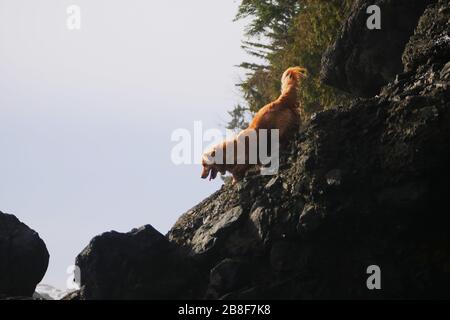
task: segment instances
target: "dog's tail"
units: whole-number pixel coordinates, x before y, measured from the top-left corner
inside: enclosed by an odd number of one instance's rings
[[[283,75],[282,80],[282,81],[288,78],[299,81],[302,78],[306,78],[308,77],[308,73],[307,69],[303,67],[295,66],[296,67],[291,67],[286,70]]]

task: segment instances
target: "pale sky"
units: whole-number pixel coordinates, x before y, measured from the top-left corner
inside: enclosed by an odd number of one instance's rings
[[[148,223],[163,233],[167,232],[179,216],[220,187],[221,181],[210,182],[199,179],[201,168],[197,165],[174,165],[171,160],[172,132],[180,127],[193,131],[194,121],[201,120],[204,128],[223,128],[228,119],[227,113],[242,97],[235,86],[244,73],[234,66],[249,59],[240,47],[244,32],[244,22],[232,22],[239,2],[227,0],[174,0],[170,1],[136,0],[0,0],[0,211],[15,214],[19,219],[38,232],[45,242],[50,253],[50,265],[43,282],[65,290],[66,270],[94,236],[110,230],[125,232]],[[67,7],[73,3],[81,8],[81,30],[71,31],[66,27]]]

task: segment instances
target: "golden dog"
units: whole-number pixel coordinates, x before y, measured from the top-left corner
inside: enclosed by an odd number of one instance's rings
[[[251,137],[256,137],[256,143],[259,144],[259,130],[266,129],[269,131],[273,129],[279,129],[279,134],[280,144],[283,145],[287,143],[294,133],[298,131],[300,124],[300,114],[299,105],[297,97],[297,90],[302,78],[307,78],[307,69],[300,67],[291,67],[284,72],[281,81],[281,94],[278,99],[268,104],[259,110],[250,124],[248,128],[240,132],[234,139],[226,140],[214,146],[203,154],[202,161],[203,170],[201,176],[204,180],[210,176],[210,180],[215,179],[219,171],[223,176],[228,170],[233,176],[233,182],[241,180],[249,169],[260,163],[258,159],[251,159],[253,154],[249,152],[251,141]],[[227,149],[232,159],[227,154]],[[245,146],[244,150],[239,146]]]

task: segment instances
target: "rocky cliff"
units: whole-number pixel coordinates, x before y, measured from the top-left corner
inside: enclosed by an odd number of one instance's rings
[[[409,33],[402,33],[398,43],[395,34],[381,33],[372,45],[360,37],[352,38],[352,47],[369,60],[361,60],[360,66],[376,61],[361,74],[347,69],[347,79],[363,87],[372,75],[376,81],[371,90],[355,90],[362,95],[380,93],[370,99],[357,99],[353,103],[315,114],[299,133],[289,149],[282,154],[280,173],[275,176],[250,176],[236,185],[228,184],[180,217],[168,234],[163,236],[149,225],[126,234],[111,232],[96,237],[76,259],[81,271],[82,289],[76,298],[86,299],[123,298],[153,299],[170,298],[258,299],[379,298],[450,298],[450,217],[448,207],[450,172],[450,90],[450,6],[448,1],[438,1],[427,8],[413,10],[415,19],[408,22]],[[339,72],[341,63],[352,65],[352,59],[346,58],[348,45],[333,45],[334,54],[326,57],[326,64]],[[375,264],[381,268],[382,290],[369,290],[366,285],[367,267]],[[348,22],[339,41],[344,42],[347,34],[369,33],[358,24]],[[388,12],[397,12],[395,1],[380,1]],[[364,6],[355,6],[351,16],[360,17]],[[384,65],[390,70],[382,80],[377,80]],[[387,54],[380,44],[397,47]],[[390,68],[390,60],[400,62],[400,68]],[[373,90],[393,77],[392,81],[380,90]],[[402,1],[408,10],[412,1]],[[377,52],[381,60],[372,60]]]
[[[371,97],[377,94],[382,87],[394,79],[397,74],[402,72],[403,68],[401,56],[407,43],[417,24],[419,18],[427,6],[437,1],[434,0],[355,0],[350,16],[344,24],[338,38],[322,57],[322,64],[321,77],[323,82],[355,95],[363,97]],[[372,5],[377,5],[380,9],[381,29],[370,30],[365,26],[369,16],[366,9]]]
[[[0,212],[0,298],[9,297],[32,297],[37,284],[41,281],[47,269],[49,260],[49,254],[43,241],[36,232],[18,220],[15,216]]]

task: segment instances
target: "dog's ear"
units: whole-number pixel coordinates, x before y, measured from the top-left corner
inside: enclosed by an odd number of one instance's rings
[[[204,164],[211,165],[215,164],[215,154],[216,154],[215,150],[212,150],[212,151],[204,153],[202,159],[202,161]]]

